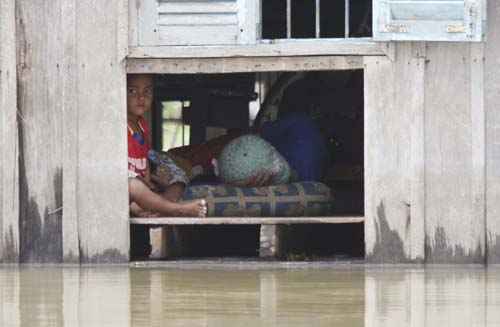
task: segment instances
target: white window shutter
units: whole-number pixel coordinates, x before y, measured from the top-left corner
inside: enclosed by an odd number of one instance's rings
[[[253,23],[253,18],[257,15],[254,11],[258,7],[247,5],[255,0],[141,0],[138,12],[139,37],[138,41],[140,46],[183,45],[224,45],[247,44],[256,41],[255,32],[257,27]]]
[[[373,0],[373,35],[375,40],[382,41],[482,41],[485,32],[486,0]]]

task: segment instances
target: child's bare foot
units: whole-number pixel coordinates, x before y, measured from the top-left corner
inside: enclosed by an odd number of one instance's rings
[[[190,201],[186,202],[183,202],[178,204],[178,209],[180,216],[197,217],[202,217],[200,218],[206,217],[208,209],[207,208],[207,204],[205,199],[199,199],[197,200]]]

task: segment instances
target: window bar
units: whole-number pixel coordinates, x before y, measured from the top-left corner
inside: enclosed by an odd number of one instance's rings
[[[287,38],[291,38],[291,0],[287,0],[287,8],[286,6],[287,14]]]
[[[320,38],[320,0],[316,0],[316,38]]]
[[[350,13],[349,6],[349,1],[351,0],[345,0],[345,38],[349,38],[349,33],[350,35],[349,28],[349,11]]]

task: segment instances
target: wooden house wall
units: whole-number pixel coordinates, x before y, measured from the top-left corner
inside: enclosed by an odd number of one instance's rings
[[[485,149],[485,126],[482,88],[483,82],[483,44],[457,43],[406,43],[397,45],[394,63],[388,58],[366,58],[365,115],[366,142],[365,149],[366,188],[366,249],[368,259],[377,262],[444,262],[475,263],[484,262],[485,248],[485,178],[484,171]]]
[[[365,154],[366,181],[365,236],[367,260],[374,262],[409,262],[500,263],[500,178],[496,168],[500,166],[498,151],[498,127],[500,123],[497,107],[500,100],[500,78],[497,71],[500,55],[500,11],[495,3],[490,0],[488,11],[488,31],[486,44],[468,43],[397,43],[395,58],[365,57],[365,129],[366,133]]]
[[[127,0],[101,1],[16,1],[18,88],[19,145],[20,229],[20,262],[116,262],[127,261],[129,244],[128,205],[126,168],[126,132],[121,127],[126,123],[125,60],[127,52]]]
[[[0,46],[0,120],[2,137],[0,145],[0,260],[34,262],[116,262],[128,260],[129,236],[126,173],[125,119],[125,69],[127,50],[127,0],[96,1],[26,1],[2,0],[0,10],[2,48]],[[464,43],[398,43],[393,57],[364,56],[365,83],[366,253],[369,260],[375,262],[486,262],[500,262],[500,196],[497,141],[500,116],[496,107],[500,101],[499,82],[495,69],[500,56],[500,9],[490,0],[487,45]],[[12,38],[14,28],[18,39]],[[15,78],[17,61],[17,87]]]

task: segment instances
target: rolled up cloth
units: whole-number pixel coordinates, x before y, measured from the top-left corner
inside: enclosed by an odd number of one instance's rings
[[[188,186],[189,180],[188,175],[184,169],[180,168],[178,164],[167,153],[150,150],[148,153],[148,157],[151,167],[152,176],[156,177],[160,181],[163,186],[167,186],[171,185],[175,183],[181,183]]]

